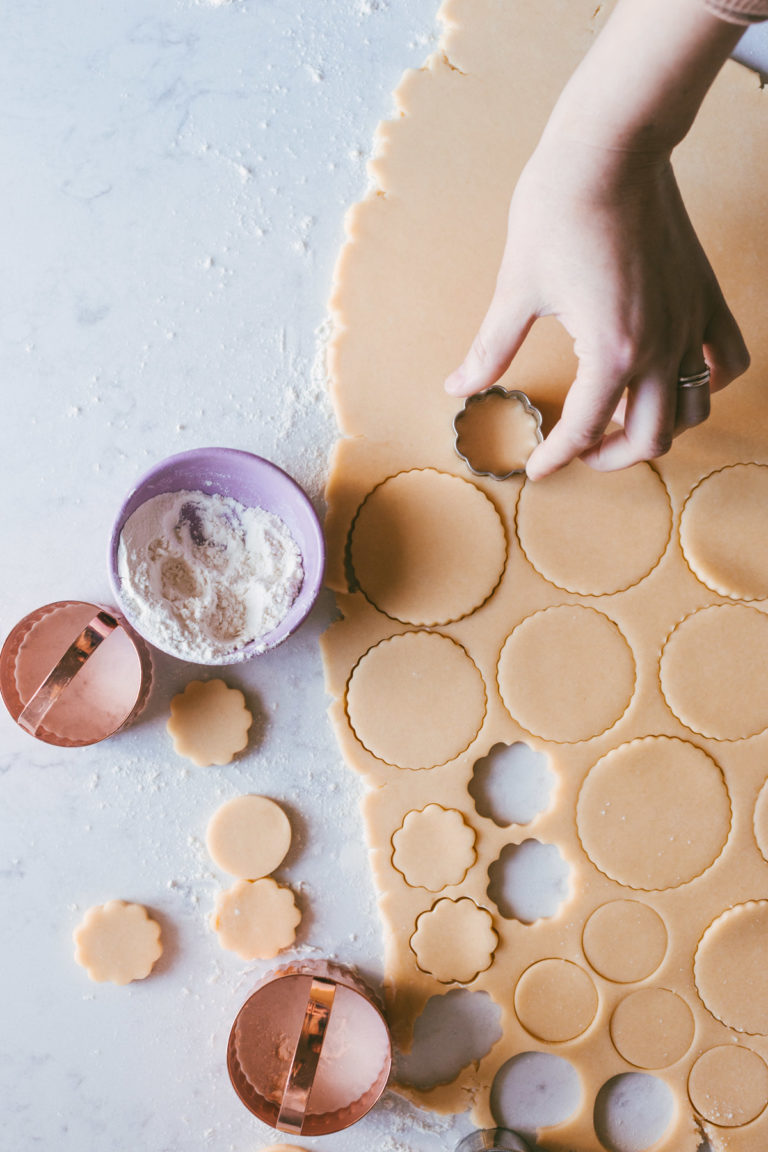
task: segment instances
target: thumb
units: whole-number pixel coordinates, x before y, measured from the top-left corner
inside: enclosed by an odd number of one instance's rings
[[[492,385],[503,375],[522,344],[536,317],[521,299],[510,297],[508,291],[501,291],[497,285],[491,304],[463,363],[446,378],[444,388],[449,394],[457,396],[468,396],[484,390]]]

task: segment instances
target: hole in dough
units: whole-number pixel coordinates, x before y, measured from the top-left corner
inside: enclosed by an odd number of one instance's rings
[[[694,976],[697,990],[706,1007],[718,1020],[737,1031],[750,1034],[768,1035],[768,965],[766,961],[766,941],[768,937],[768,901],[752,901],[724,911],[706,930],[697,948],[694,963]]]
[[[600,1090],[595,1103],[594,1114],[595,1131],[607,1152],[646,1152],[661,1140],[672,1124],[675,1112],[675,1103],[671,1090],[663,1081],[647,1073],[625,1073],[612,1078]]]
[[[503,523],[493,504],[477,486],[461,478],[430,469],[406,471],[386,480],[365,497],[351,529],[350,559],[355,581],[375,608],[404,623],[433,626],[449,623],[470,614],[489,598],[500,581],[506,562],[507,545]]]
[[[570,896],[570,871],[557,846],[528,838],[521,845],[506,845],[497,860],[489,867],[488,895],[494,902],[504,918],[517,920],[526,924],[555,916],[561,906]]]
[[[689,1049],[695,1032],[695,1022],[690,1006],[679,996],[669,989],[650,987],[631,992],[615,1008],[610,1024],[611,1037],[617,1050],[629,1064],[646,1069],[666,1068],[681,1059]]]
[[[415,1021],[412,1046],[410,1052],[397,1054],[396,1080],[425,1091],[442,1084],[451,1083],[465,1067],[484,1058],[501,1037],[501,1009],[486,992],[476,992],[461,988],[428,999],[421,1015]]]
[[[757,843],[763,857],[768,863],[768,779],[761,789],[755,806],[754,817],[754,832]]]
[[[552,1053],[524,1052],[512,1058],[500,1067],[491,1087],[490,1102],[491,1111],[497,1125],[510,1128],[533,1141],[539,1128],[549,1127],[566,1122],[579,1108],[582,1101],[582,1086],[577,1072],[569,1061]]]
[[[768,1105],[768,1067],[757,1053],[741,1045],[728,1044],[715,1047],[703,1053],[694,1064],[689,1077],[688,1086],[690,1099],[695,1109],[704,1119],[717,1126],[730,1128],[745,1125],[758,1117]]]
[[[517,511],[517,529],[521,547],[532,566],[550,582],[565,590],[586,595],[612,594],[637,584],[655,568],[666,549],[671,534],[672,516],[669,497],[660,476],[645,462],[614,472],[599,472],[577,460],[564,469],[535,483],[526,482],[520,492]]]
[[[681,546],[688,565],[700,581],[715,592],[734,599],[748,600],[768,598],[768,467],[754,463],[731,465],[705,477],[688,497],[682,512],[680,526]]]
[[[648,905],[633,900],[617,900],[603,905],[595,910],[585,924],[582,943],[586,957],[593,969],[605,978],[618,983],[629,983],[646,979],[660,966],[666,953],[668,942],[667,929],[660,915]]]
[[[421,810],[409,812],[392,839],[393,849],[392,864],[411,887],[420,887],[436,893],[449,885],[460,884],[476,860],[475,843],[476,833],[465,821],[462,813],[455,809],[446,809],[436,804],[431,804]]]
[[[524,729],[541,738],[561,743],[576,743],[596,737],[614,725],[626,711],[635,688],[635,663],[630,647],[615,622],[593,609],[576,605],[563,605],[544,609],[523,620],[508,637],[503,646],[498,665],[498,683],[503,702],[509,713]]]
[[[513,824],[525,825],[531,822],[549,806],[555,782],[555,776],[548,766],[548,757],[522,741],[509,745],[499,743],[493,746],[487,755],[476,762],[468,790],[474,801],[478,814],[492,820],[500,827],[507,827]]]

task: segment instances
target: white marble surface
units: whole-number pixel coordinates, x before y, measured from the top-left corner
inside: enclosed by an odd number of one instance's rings
[[[0,632],[39,604],[70,597],[109,601],[104,555],[113,513],[138,475],[162,456],[198,445],[223,444],[263,453],[297,476],[319,505],[333,425],[313,363],[345,210],[365,189],[364,161],[377,120],[391,111],[389,95],[405,65],[418,65],[434,45],[436,0],[133,0],[123,5],[101,0],[33,1],[4,9],[0,58],[4,158],[0,171],[0,226],[5,269],[0,306],[2,505]],[[193,667],[161,657],[150,709],[131,730],[91,750],[57,750],[31,740],[0,713],[0,906],[4,927],[0,997],[0,1093],[3,1149],[84,1152],[132,1148],[155,1152],[252,1152],[278,1139],[239,1104],[227,1081],[224,1056],[230,1022],[264,965],[247,965],[221,950],[206,923],[215,893],[226,881],[208,861],[202,842],[206,821],[221,800],[244,791],[262,791],[285,802],[296,828],[295,844],[279,878],[297,887],[304,912],[299,955],[333,954],[379,979],[381,946],[356,805],[359,785],[342,766],[327,724],[317,638],[332,616],[331,597],[324,596],[307,625],[282,649],[229,673],[257,710],[256,733],[247,754],[227,769],[197,769],[174,756],[164,726],[170,696],[196,674]],[[91,984],[72,958],[71,934],[85,907],[114,897],[144,902],[163,925],[167,951],[152,979],[126,988]],[[451,1149],[469,1122],[431,1117],[388,1095],[371,1116],[346,1134],[294,1143],[333,1151],[432,1152]]]

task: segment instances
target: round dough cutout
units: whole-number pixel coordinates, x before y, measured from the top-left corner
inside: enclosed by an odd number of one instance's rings
[[[534,963],[522,975],[515,989],[514,1005],[516,1014],[523,1027],[535,1037],[543,1041],[556,1043],[569,1041],[583,1034],[594,1020],[598,1006],[598,995],[593,981],[586,971],[572,962],[557,958],[549,958]]]
[[[417,918],[415,931],[409,942],[420,969],[442,983],[469,983],[491,966],[498,941],[491,914],[466,897],[455,900],[443,897]]]
[[[646,979],[654,973],[663,961],[668,945],[668,934],[663,920],[652,907],[634,900],[616,900],[598,907],[586,922],[582,941],[585,955],[592,968],[603,977],[616,983],[631,983]]]
[[[635,686],[635,664],[631,649],[616,624],[597,610],[577,605],[549,607],[523,620],[508,637],[503,646],[498,665],[498,683],[503,703],[512,717],[528,732],[547,740],[560,743],[576,743],[599,736],[620,719],[629,705]]]
[[[350,724],[360,743],[374,756],[392,766],[408,769],[427,769],[453,760],[471,745],[483,724],[486,708],[485,686],[479,670],[461,646],[450,638],[437,633],[411,632],[385,639],[368,651],[353,669],[347,688],[347,712]]]
[[[696,1110],[706,1121],[721,1127],[739,1127],[749,1123],[760,1115],[768,1104],[768,1068],[762,1058],[752,1050],[740,1045],[727,1044],[715,1047],[703,1053],[694,1064],[689,1077],[688,1086],[690,1100]]]
[[[644,737],[614,749],[592,766],[582,786],[577,803],[577,827],[585,852],[601,872],[629,888],[651,891],[675,888],[701,875],[719,856],[727,840],[731,824],[731,805],[721,769],[704,751],[684,741],[668,737]]]
[[[688,565],[701,582],[717,593],[738,600],[752,600],[768,598],[768,466],[748,463],[731,465],[705,477],[692,492],[684,505],[680,525],[681,546]]]
[[[577,460],[556,473],[534,483],[526,481],[520,493],[517,511],[517,531],[522,549],[532,566],[547,580],[564,590],[585,595],[608,595],[624,590],[640,582],[655,568],[665,551],[671,534],[672,518],[670,501],[663,481],[650,465],[642,463],[615,472],[599,472]]]
[[[768,616],[748,605],[733,604],[706,607],[686,617],[670,634],[662,651],[660,670],[662,692],[671,711],[686,727],[703,736],[725,741],[744,739],[760,734],[768,725]]]
[[[462,813],[455,809],[446,809],[436,804],[429,804],[422,810],[407,813],[401,826],[392,837],[393,851],[392,862],[395,869],[401,873],[409,886],[418,887],[437,892],[448,886],[460,884],[476,860],[475,843],[476,833],[466,822]]]
[[[267,876],[280,866],[291,844],[291,828],[288,818],[280,805],[266,797],[255,795],[243,795],[226,802],[215,812],[208,825],[206,835],[207,849],[215,864],[225,872],[241,879],[254,880]]]
[[[618,1004],[611,1019],[610,1030],[613,1043],[620,1055],[631,1064],[644,1069],[658,1069],[668,1067],[682,1058],[692,1045],[695,1029],[694,1015],[686,1002],[674,992],[661,988],[644,988],[631,993]]]
[[[359,509],[351,530],[350,547],[351,565],[360,588],[374,606],[392,618],[409,624],[435,626],[458,620],[480,607],[491,595],[501,579],[506,562],[507,546],[503,523],[494,505],[476,485],[458,477],[431,469],[407,471],[389,478],[369,493]]]
[[[768,1036],[768,965],[766,961],[766,941],[768,937],[768,901],[753,901],[730,908],[722,914],[707,928],[697,948],[694,964],[694,978],[699,995],[710,1013],[727,1026],[743,1033]]]

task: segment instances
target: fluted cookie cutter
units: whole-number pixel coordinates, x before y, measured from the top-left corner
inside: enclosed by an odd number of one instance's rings
[[[13,720],[29,734],[46,743],[66,747],[88,746],[108,737],[134,719],[147,703],[152,679],[152,664],[149,648],[120,615],[108,608],[82,601],[60,601],[45,605],[29,614],[14,626],[0,652],[0,693]]]
[[[455,1152],[532,1152],[528,1143],[517,1133],[505,1128],[480,1130],[470,1134],[460,1141],[456,1148]]]
[[[393,1053],[388,1029],[374,993],[351,969],[325,960],[286,965],[266,975],[239,1011],[228,1039],[227,1064],[232,1085],[242,1102],[258,1119],[280,1131],[294,1135],[317,1136],[337,1132],[360,1120],[378,1100],[388,1081]]]
[[[527,460],[536,445],[543,441],[541,413],[524,392],[517,390],[508,390],[499,385],[495,385],[487,390],[467,398],[462,409],[455,416],[453,422],[455,451],[474,476],[505,480],[524,473]],[[521,411],[523,428],[518,442],[509,443],[509,421],[492,425],[481,414],[483,406],[496,405],[503,403],[517,406]],[[494,444],[489,444],[489,436],[481,437],[476,429],[473,437],[473,424],[478,424],[482,432],[484,424],[487,433],[495,430]],[[491,462],[491,456],[504,461],[507,466],[502,468]]]

